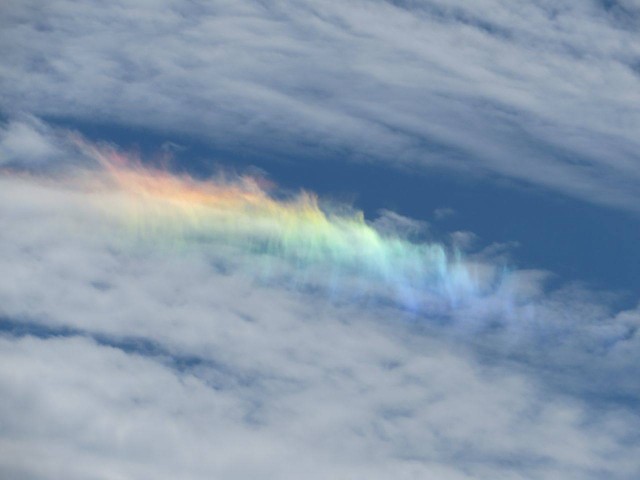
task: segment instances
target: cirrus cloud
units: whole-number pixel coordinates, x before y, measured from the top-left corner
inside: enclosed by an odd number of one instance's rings
[[[131,1],[115,3],[13,1],[3,5],[2,111],[10,115],[18,112],[94,122],[109,122],[198,136],[219,146],[286,155],[306,161],[328,156],[355,160],[372,159],[404,168],[446,167],[472,174],[496,174],[598,203],[637,211],[639,184],[637,132],[640,118],[633,105],[638,103],[640,43],[637,35],[640,13],[637,3],[564,0],[560,2],[483,0],[472,5],[459,1],[387,2],[383,1],[227,2],[182,2],[165,0],[161,4]]]

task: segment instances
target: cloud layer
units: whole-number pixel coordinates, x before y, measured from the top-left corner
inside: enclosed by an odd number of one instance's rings
[[[633,399],[637,399],[638,311],[612,313],[606,299],[569,285],[556,292],[545,289],[544,272],[513,271],[498,288],[449,310],[409,312],[393,303],[376,301],[376,283],[369,283],[373,298],[331,297],[325,275],[294,283],[282,279],[297,278],[299,267],[286,261],[280,265],[282,275],[265,278],[256,269],[259,252],[205,238],[185,248],[148,238],[144,243],[131,242],[131,233],[113,213],[123,206],[119,191],[93,190],[69,181],[70,172],[83,172],[75,166],[53,177],[5,173],[0,182],[0,329],[0,389],[3,393],[0,471],[14,478],[256,478],[419,478],[460,479],[503,478],[633,478],[638,469],[639,423]],[[385,211],[383,226],[388,229],[389,218],[400,220]]]
[[[378,218],[367,218],[350,206],[306,192],[283,191],[263,176],[252,178],[225,172],[214,178],[197,178],[158,166],[183,144],[208,143],[208,151],[248,159],[264,156],[298,162],[376,162],[412,172],[451,171],[458,177],[502,178],[636,213],[640,204],[639,138],[640,64],[640,3],[636,0],[476,0],[381,0],[85,1],[8,0],[0,6],[0,468],[0,477],[23,479],[425,479],[636,479],[640,466],[640,307],[620,307],[620,295],[560,281],[552,272],[511,267],[503,244],[486,245],[463,224],[446,233],[436,232],[464,216],[459,204],[437,204],[432,225],[378,206]],[[91,131],[91,125],[105,127],[103,139],[120,140],[108,130],[135,127],[166,139],[160,160],[140,159],[112,144],[91,143],[72,129]],[[194,171],[185,150],[180,172]]]
[[[7,116],[22,112],[86,121],[111,122],[198,136],[222,147],[288,155],[307,161],[323,156],[384,161],[397,166],[442,166],[474,173],[496,174],[542,186],[594,202],[637,210],[640,181],[638,158],[639,99],[640,7],[635,1],[563,0],[559,2],[485,0],[474,3],[438,0],[387,2],[382,1],[226,2],[165,2],[50,2],[14,1],[3,4],[2,34],[3,56],[0,107]]]

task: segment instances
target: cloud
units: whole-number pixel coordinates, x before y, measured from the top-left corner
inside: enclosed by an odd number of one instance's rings
[[[640,467],[639,307],[620,310],[615,294],[559,282],[552,272],[512,267],[509,257],[514,244],[495,244],[477,251],[465,251],[476,237],[469,231],[452,232],[453,248],[428,240],[428,225],[385,209],[376,220],[306,193],[280,192],[264,178],[234,176],[200,180],[134,163],[113,145],[92,145],[56,125],[112,124],[164,132],[164,154],[182,150],[185,138],[198,137],[237,154],[281,155],[304,163],[328,158],[380,162],[412,171],[447,168],[471,176],[505,177],[597,203],[638,212],[640,185],[638,162],[638,75],[640,7],[636,1],[440,1],[183,2],[43,2],[5,1],[0,22],[0,115],[0,393],[0,477],[30,479],[85,478],[287,478],[588,479],[634,479]],[[434,211],[437,220],[452,213],[445,208]]]
[[[603,471],[612,478],[631,478],[638,461],[621,441],[637,422],[623,417],[586,418],[587,412],[577,404],[557,397],[540,398],[540,392],[520,376],[494,369],[479,369],[462,356],[431,348],[428,353],[405,347],[394,338],[357,322],[339,323],[320,314],[311,320],[266,318],[258,313],[254,323],[243,322],[226,347],[209,350],[195,368],[178,369],[168,360],[131,353],[81,337],[0,338],[3,362],[0,368],[0,385],[7,394],[2,407],[3,427],[1,469],[17,478],[120,478],[230,478],[321,478],[348,476],[413,478],[434,475],[445,480],[502,476],[506,478],[598,478]],[[197,334],[211,338],[220,331],[213,320]],[[282,344],[279,333],[302,343]],[[268,335],[266,341],[254,342],[257,332]],[[254,347],[248,360],[246,347]]]
[[[434,210],[434,215],[437,220],[441,220],[445,218],[453,216],[456,213],[454,209],[447,207],[442,207]]]
[[[47,162],[54,161],[60,154],[61,149],[49,126],[34,117],[27,117],[22,119],[15,119],[0,126],[0,165],[17,164],[24,166],[35,166]]]
[[[186,3],[167,0],[159,4],[84,2],[10,2],[3,7],[2,111],[8,116],[20,112],[91,122],[110,122],[202,137],[217,146],[294,157],[303,162],[325,157],[386,162],[402,168],[446,167],[473,175],[496,174],[594,202],[637,211],[640,176],[637,165],[639,113],[629,105],[638,104],[638,7],[634,2],[522,1],[506,4],[497,0],[401,2],[370,1],[240,2]]]
[[[372,223],[375,229],[385,234],[398,235],[410,238],[424,236],[427,232],[429,228],[428,222],[416,220],[386,209],[382,209],[379,213],[379,217]]]
[[[0,181],[0,360],[0,390],[6,393],[1,408],[0,471],[15,478],[176,478],[338,478],[342,477],[471,479],[476,478],[633,478],[640,465],[637,412],[638,310],[615,312],[606,297],[571,284],[555,290],[547,287],[548,272],[515,270],[496,284],[490,259],[482,253],[463,259],[465,268],[474,269],[479,293],[444,310],[435,308],[412,312],[384,299],[384,280],[367,282],[371,295],[335,295],[329,276],[317,275],[292,283],[287,278],[300,278],[301,265],[282,256],[277,275],[262,275],[259,252],[199,235],[180,242],[164,242],[153,230],[138,232],[116,215],[130,205],[119,189],[92,188],[70,181],[84,176],[77,169],[58,179],[4,175]],[[190,182],[184,177],[168,177],[167,181]]]
[[[466,250],[470,248],[478,239],[477,235],[472,232],[466,231],[455,231],[450,234],[451,240],[454,246],[455,246],[461,250]]]
[[[595,478],[602,472],[629,479],[636,461],[618,442],[634,425],[620,424],[620,418],[587,419],[581,407],[561,398],[545,397],[522,377],[500,370],[480,369],[464,357],[429,346],[429,351],[408,348],[389,335],[355,322],[341,323],[323,315],[312,317],[312,325],[298,318],[280,319],[257,314],[254,324],[245,321],[226,347],[216,344],[197,367],[181,371],[160,359],[129,353],[82,338],[10,339],[2,340],[3,362],[0,373],[3,390],[11,392],[3,417],[8,420],[3,458],[17,471],[37,473],[38,478],[54,478],[59,471],[69,478],[82,478],[93,472],[110,472],[122,476],[172,478],[179,472],[191,479],[217,476],[227,478],[298,478],[307,471],[310,479],[350,475],[386,478],[393,472],[403,478],[434,474],[444,479],[479,478],[500,474],[512,478],[534,477]],[[253,353],[266,356],[260,364],[255,357],[233,349],[253,346]],[[218,330],[215,321],[199,332],[212,339]],[[254,328],[270,337],[255,344]],[[26,455],[38,453],[39,462],[21,461]],[[277,341],[280,333],[303,343]],[[47,379],[39,383],[26,380],[33,377]]]

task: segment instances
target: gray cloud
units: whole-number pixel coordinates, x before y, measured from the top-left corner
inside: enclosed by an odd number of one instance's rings
[[[474,174],[497,174],[548,188],[594,202],[637,210],[640,175],[638,167],[639,87],[640,40],[638,36],[639,6],[633,1],[606,2],[566,0],[560,2],[483,0],[472,4],[460,1],[254,2],[166,2],[156,3],[42,2],[16,1],[3,5],[1,107],[9,115],[20,112],[131,125],[199,135],[217,145],[237,148],[249,144],[254,150],[293,155],[305,162],[315,155],[384,161],[405,168],[443,166]]]
[[[52,130],[48,125],[33,117],[27,117],[10,121],[0,127],[0,165],[9,165],[14,164],[22,166],[40,166],[44,163],[58,160],[64,148],[60,143],[60,139],[55,137]]]

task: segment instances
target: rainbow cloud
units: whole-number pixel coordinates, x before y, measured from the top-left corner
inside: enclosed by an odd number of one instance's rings
[[[205,181],[144,165],[134,156],[124,154],[111,147],[98,146],[76,138],[77,145],[99,165],[99,169],[86,171],[79,178],[95,187],[124,195],[124,201],[111,208],[131,227],[137,239],[175,243],[190,247],[220,249],[231,247],[251,254],[252,263],[261,274],[272,274],[283,263],[293,268],[298,281],[320,278],[333,291],[353,286],[360,293],[386,296],[410,309],[420,309],[425,297],[436,298],[454,304],[479,293],[477,265],[464,261],[460,252],[438,243],[415,243],[398,235],[381,232],[367,222],[361,211],[345,213],[321,204],[316,195],[303,191],[293,198],[279,199],[272,195],[264,181],[245,176],[229,180],[222,177]]]

